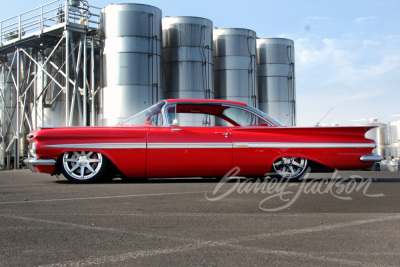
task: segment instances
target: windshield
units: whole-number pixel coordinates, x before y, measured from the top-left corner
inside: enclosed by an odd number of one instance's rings
[[[146,126],[161,126],[163,122],[162,117],[161,111],[163,106],[165,105],[165,101],[162,101],[144,110],[128,119],[124,121],[119,123],[118,125],[125,126],[125,125]]]

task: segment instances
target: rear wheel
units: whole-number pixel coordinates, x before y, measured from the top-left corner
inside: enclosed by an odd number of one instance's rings
[[[278,177],[288,179],[292,181],[297,180],[299,180],[304,175],[308,165],[307,159],[295,157],[282,157],[274,162],[273,165],[273,172],[274,170]]]
[[[100,153],[88,151],[75,151],[63,153],[62,161],[62,172],[65,177],[69,180],[75,182],[83,183],[88,182],[92,182],[100,180],[104,174],[107,167],[107,162],[105,157]]]

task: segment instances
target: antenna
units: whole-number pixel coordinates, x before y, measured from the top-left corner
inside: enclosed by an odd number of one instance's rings
[[[317,122],[315,126],[319,126],[320,122],[333,110],[333,106],[321,119]]]

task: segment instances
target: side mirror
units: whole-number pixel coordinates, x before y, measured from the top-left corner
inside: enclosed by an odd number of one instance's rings
[[[172,129],[170,130],[175,131],[180,131],[182,130],[174,127],[180,126],[179,125],[178,120],[176,119],[174,119],[171,125]]]

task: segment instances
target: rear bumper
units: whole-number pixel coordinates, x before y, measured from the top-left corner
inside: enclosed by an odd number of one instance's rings
[[[32,158],[28,158],[23,161],[26,166],[33,172],[37,172],[35,167],[40,166],[52,166],[56,165],[56,160],[52,159],[42,159]]]
[[[383,158],[383,157],[377,154],[366,154],[368,155],[364,155],[360,157],[360,160],[363,162],[380,162]]]

